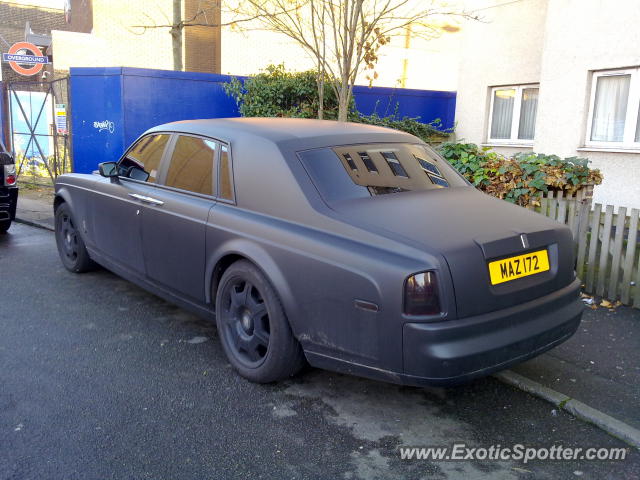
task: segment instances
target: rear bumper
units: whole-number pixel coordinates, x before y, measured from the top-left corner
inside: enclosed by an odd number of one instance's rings
[[[577,279],[568,286],[546,296],[506,309],[469,318],[433,323],[406,323],[403,328],[403,366],[402,383],[413,385],[449,385],[463,382],[495,372],[543,353],[571,337],[578,328],[584,307],[579,298],[580,283]]]
[[[448,320],[430,323],[405,323],[403,327],[403,343],[402,350],[403,368],[401,372],[366,365],[316,352],[305,350],[308,361],[316,367],[393,383],[416,386],[448,386],[466,382],[495,372],[534,357],[556,346],[570,338],[578,328],[584,308],[579,298],[580,281],[576,279],[570,285],[543,297],[509,308],[459,320]]]
[[[15,217],[18,194],[18,188],[10,187],[6,188],[4,187],[0,187],[0,221],[13,220]]]

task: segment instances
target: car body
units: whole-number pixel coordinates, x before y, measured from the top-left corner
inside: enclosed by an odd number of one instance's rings
[[[208,318],[228,316],[240,353],[257,344],[241,329],[251,324],[254,304],[268,304],[271,325],[263,329],[271,340],[286,336],[289,360],[281,360],[278,374],[251,376],[257,363],[246,362],[253,370],[238,371],[252,380],[267,381],[283,378],[287,362],[298,365],[300,354],[313,366],[402,384],[417,385],[449,385],[479,377],[542,353],[569,338],[578,328],[583,307],[579,299],[580,281],[575,277],[573,240],[569,228],[543,216],[478,192],[426,144],[412,135],[380,127],[317,120],[244,118],[183,121],[153,127],[141,136],[116,164],[100,164],[100,174],[63,174],[56,182],[56,210],[63,204],[78,233],[60,233],[60,249],[68,238],[83,245],[90,259],[157,294]],[[236,286],[227,287],[228,269],[240,260],[242,268],[235,268]],[[270,344],[251,354],[258,359],[277,348]],[[220,297],[221,280],[227,289],[227,297]],[[532,260],[546,265],[532,271]],[[271,295],[251,295],[270,289]],[[280,324],[274,323],[277,315],[286,319]],[[236,279],[257,278],[249,284]],[[235,307],[243,294],[244,307]],[[142,151],[155,157],[147,162]]]
[[[12,222],[15,218],[16,209],[18,197],[18,192],[16,170],[13,156],[4,149],[4,145],[0,141],[0,233],[5,233],[10,227]]]

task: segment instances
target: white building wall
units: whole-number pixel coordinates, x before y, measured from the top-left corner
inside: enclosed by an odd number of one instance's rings
[[[532,83],[540,84],[535,140],[532,147],[496,147],[497,151],[507,154],[532,150],[540,153],[586,157],[603,172],[604,182],[594,190],[594,202],[640,208],[640,153],[584,149],[593,70],[640,66],[640,3],[636,0],[523,0],[518,2],[480,10],[486,21],[472,24],[464,30],[461,57],[456,115],[458,138],[480,144],[487,143],[491,86]],[[487,0],[482,7],[476,0],[472,2],[475,9],[500,4],[499,0]]]
[[[584,148],[591,89],[591,72],[598,70],[640,66],[640,3],[636,0],[554,0],[549,2],[541,77],[540,99],[536,127],[535,151],[546,153],[553,153],[563,156],[579,156],[589,158],[604,174],[604,182],[594,190],[594,202],[640,208],[640,153],[604,152]]]
[[[480,21],[468,23],[463,30],[456,104],[457,139],[480,144],[486,143],[490,94],[489,87],[516,84],[537,83],[540,78],[542,49],[544,38],[544,31],[547,0],[526,0],[497,7],[493,6],[502,3],[496,0],[470,2],[481,18]],[[509,153],[523,149],[497,148],[498,152]]]

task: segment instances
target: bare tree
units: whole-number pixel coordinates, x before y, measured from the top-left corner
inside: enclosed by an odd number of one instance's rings
[[[331,85],[339,102],[338,121],[346,121],[356,79],[363,70],[374,70],[378,57],[379,49],[397,35],[404,35],[409,26],[416,37],[431,38],[442,33],[443,18],[454,16],[466,18],[475,18],[474,16],[447,6],[436,0],[239,0],[229,10],[244,20],[256,19],[263,28],[283,34],[295,41],[314,59],[318,70],[318,89],[320,100],[318,116],[322,118],[324,87],[327,78],[333,79]],[[378,75],[373,71],[371,81]],[[248,23],[246,28],[253,28]]]
[[[184,23],[182,20],[182,0],[173,0],[173,21],[170,29],[170,33],[172,37],[172,48],[174,63],[174,70],[181,71],[183,70],[182,46],[182,31],[184,27]]]

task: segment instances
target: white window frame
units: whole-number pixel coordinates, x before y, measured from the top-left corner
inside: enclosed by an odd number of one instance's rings
[[[631,68],[614,70],[596,71],[592,72],[590,98],[586,129],[585,143],[585,147],[623,149],[640,149],[640,142],[635,141],[635,137],[640,105],[640,67],[636,68]],[[591,141],[597,82],[598,78],[606,76],[617,76],[619,75],[631,75],[624,132],[622,142]]]
[[[533,146],[535,139],[535,134],[533,139],[518,139],[518,136],[521,108],[523,89],[536,88],[540,89],[540,83],[533,83],[531,84],[508,85],[491,87],[490,92],[490,105],[487,129],[487,143],[492,144],[517,145],[524,146]],[[496,90],[514,89],[516,91],[514,101],[514,108],[512,118],[511,130],[509,139],[497,139],[491,138],[491,128],[493,120],[493,113],[495,93]],[[537,121],[537,112],[536,114],[536,123]]]

